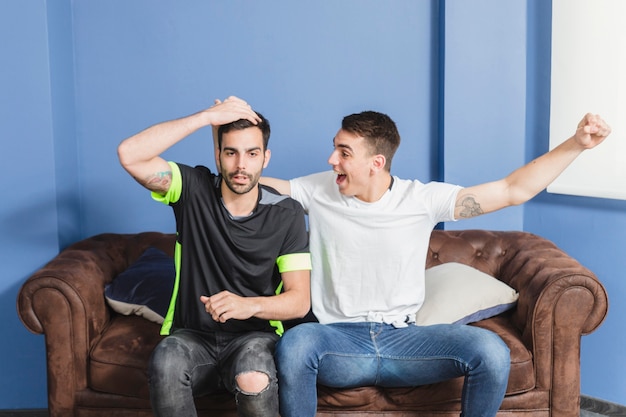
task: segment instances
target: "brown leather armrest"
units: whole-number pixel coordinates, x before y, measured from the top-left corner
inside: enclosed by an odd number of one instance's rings
[[[75,393],[87,387],[87,372],[88,354],[93,342],[105,327],[110,317],[103,295],[104,284],[114,278],[116,272],[108,263],[102,253],[68,248],[28,279],[21,288],[17,301],[18,315],[26,327],[32,332],[44,334],[47,354],[48,391],[49,407],[69,416],[75,400]]]
[[[47,333],[54,334],[56,329],[47,327],[54,323],[52,316],[64,316],[62,321],[58,325],[76,327],[84,336],[97,334],[105,324],[108,319],[108,313],[103,295],[104,285],[112,280],[116,272],[109,263],[111,259],[102,259],[101,254],[96,252],[83,250],[67,249],[30,277],[23,285],[18,297],[18,313],[25,326],[34,333]]]
[[[103,234],[91,237],[71,245],[42,268],[34,273],[23,285],[18,295],[17,304],[18,315],[26,327],[33,333],[44,333],[47,352],[49,407],[59,415],[72,415],[77,393],[87,387],[88,354],[92,346],[106,328],[112,314],[104,299],[104,287],[129,266],[148,246],[155,246],[172,255],[174,247],[174,236],[155,232],[146,232],[137,234]]]
[[[580,390],[580,337],[596,329],[606,317],[608,310],[607,292],[594,274],[548,240],[529,233],[474,230],[461,231],[435,231],[431,240],[427,266],[456,261],[470,265],[500,279],[517,290],[520,294],[517,307],[510,313],[513,324],[519,329],[524,343],[533,354],[537,388],[551,390],[551,416],[577,415]],[[559,380],[560,384],[552,384],[555,379]]]

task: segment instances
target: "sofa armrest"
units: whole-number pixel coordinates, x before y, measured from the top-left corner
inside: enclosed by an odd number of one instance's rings
[[[30,277],[23,285],[18,296],[18,315],[26,327],[34,333],[44,334],[47,358],[49,408],[63,411],[59,414],[71,415],[76,391],[87,387],[87,371],[88,353],[93,341],[100,333],[110,318],[103,295],[104,284],[114,278],[114,270],[108,266],[105,259],[99,259],[97,254],[82,250],[68,249],[60,254],[45,266]]]
[[[534,234],[522,232],[466,230],[462,231],[435,231],[432,236],[427,264],[431,266],[447,262],[460,262],[472,266],[505,282],[519,292],[518,306],[509,314],[513,323],[519,329],[523,342],[533,354],[537,388],[551,391],[552,416],[577,416],[580,391],[580,337],[597,329],[608,313],[608,299],[605,289],[593,273],[551,242]],[[554,375],[558,375],[558,380],[568,383],[554,384]]]
[[[531,235],[518,249],[517,253],[501,268],[503,280],[519,291],[518,305],[512,316],[512,320],[521,331],[523,341],[533,352],[537,387],[551,390],[551,408],[553,417],[579,415],[580,375],[580,356],[581,336],[591,333],[601,325],[608,312],[608,297],[605,289],[593,273],[552,243],[539,237]],[[554,383],[558,379],[560,383]]]
[[[149,246],[156,246],[172,254],[174,240],[173,236],[154,232],[147,232],[133,235],[105,234],[92,237],[76,243],[64,250],[47,264],[27,279],[20,289],[17,300],[18,315],[27,329],[34,333],[44,334],[47,357],[49,407],[55,416],[72,416],[76,392],[86,388],[88,384],[87,372],[89,351],[106,327],[112,313],[104,299],[104,287],[131,264]]]
[[[519,291],[520,295],[513,319],[522,332],[524,342],[529,346],[541,344],[537,339],[549,335],[545,332],[548,326],[565,326],[577,331],[579,337],[593,332],[604,320],[608,311],[608,297],[605,289],[594,273],[547,240],[535,236],[522,245],[506,265],[502,265],[500,279]]]

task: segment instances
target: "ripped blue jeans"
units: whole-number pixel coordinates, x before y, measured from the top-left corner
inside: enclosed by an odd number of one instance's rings
[[[259,332],[251,332],[242,334],[218,332],[201,332],[185,329],[177,329],[158,344],[151,356],[148,371],[151,404],[156,417],[197,417],[194,398],[208,394],[226,390],[234,394],[237,402],[238,415],[243,417],[278,416],[278,393],[276,369],[273,357],[275,344],[279,337],[275,333]],[[237,386],[236,376],[251,372],[261,372],[269,377],[269,386],[258,393],[245,393]]]

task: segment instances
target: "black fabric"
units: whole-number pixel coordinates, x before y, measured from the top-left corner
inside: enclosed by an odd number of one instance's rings
[[[281,281],[276,261],[282,255],[297,253],[308,253],[308,236],[306,230],[304,210],[300,204],[289,197],[280,195],[270,188],[259,185],[259,201],[253,213],[246,218],[233,218],[223,205],[220,188],[221,178],[204,166],[191,167],[178,163],[182,178],[182,189],[180,199],[171,205],[176,217],[177,238],[181,251],[180,280],[173,327],[209,331],[213,330],[234,332],[275,330],[267,320],[252,318],[244,321],[232,319],[224,323],[216,322],[207,314],[199,300],[201,295],[210,296],[225,290],[245,297],[274,295]]]

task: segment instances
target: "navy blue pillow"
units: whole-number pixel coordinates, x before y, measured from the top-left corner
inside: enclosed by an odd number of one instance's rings
[[[123,315],[138,315],[157,323],[162,323],[170,301],[176,273],[173,259],[162,251],[151,246],[130,266],[120,274],[109,284],[105,286],[105,298],[113,310]]]

